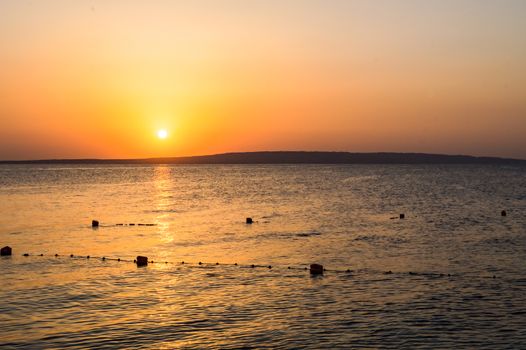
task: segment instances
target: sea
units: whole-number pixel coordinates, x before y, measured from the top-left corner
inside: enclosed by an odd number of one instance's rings
[[[11,246],[13,255],[0,257],[0,349],[346,349],[350,348],[437,349],[526,349],[526,167],[502,165],[56,165],[33,164],[29,165],[0,165],[0,246]],[[323,274],[310,274],[310,264],[323,264]],[[137,256],[147,256],[148,266],[138,266],[133,262]],[[100,223],[92,228],[92,219]]]

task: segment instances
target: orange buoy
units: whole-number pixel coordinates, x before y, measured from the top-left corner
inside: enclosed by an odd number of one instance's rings
[[[137,266],[147,266],[148,264],[148,258],[144,256],[137,256],[136,261]]]
[[[311,264],[310,267],[310,274],[313,275],[322,275],[324,270],[323,265],[317,264]]]
[[[0,255],[3,256],[8,256],[12,255],[12,248],[8,246],[6,246],[0,249]]]

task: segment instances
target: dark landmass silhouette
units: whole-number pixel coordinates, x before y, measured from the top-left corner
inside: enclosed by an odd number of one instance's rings
[[[526,165],[526,160],[494,157],[480,157],[461,155],[428,154],[422,153],[394,153],[390,152],[370,153],[303,151],[267,151],[263,152],[246,152],[184,157],[151,158],[131,159],[53,159],[31,160],[12,160],[0,161],[0,164],[501,164]]]

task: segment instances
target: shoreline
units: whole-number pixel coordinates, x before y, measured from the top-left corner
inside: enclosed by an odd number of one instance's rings
[[[389,152],[367,153],[333,152],[279,151],[267,151],[263,152],[245,152],[183,157],[138,158],[122,159],[100,159],[94,158],[72,159],[46,159],[24,160],[0,160],[0,164],[495,164],[526,165],[526,160],[521,159],[494,157],[481,157],[465,155],[453,155],[418,153],[397,153]]]

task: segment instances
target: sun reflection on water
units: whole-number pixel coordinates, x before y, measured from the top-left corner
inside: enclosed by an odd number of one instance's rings
[[[168,213],[174,210],[173,196],[171,194],[172,189],[171,168],[170,166],[156,166],[154,170],[153,182],[155,189],[155,210],[157,213],[155,220],[158,235],[162,243],[169,243],[173,242],[174,238],[170,228],[170,219],[171,215]]]

